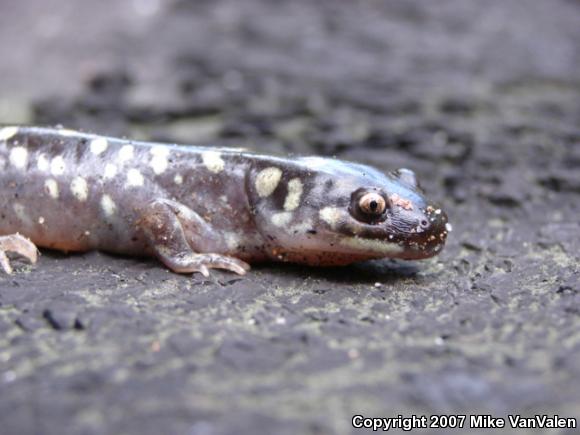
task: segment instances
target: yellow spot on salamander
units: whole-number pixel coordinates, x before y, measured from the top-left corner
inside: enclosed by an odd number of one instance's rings
[[[288,183],[288,193],[285,199],[284,206],[285,211],[291,211],[296,209],[300,205],[300,201],[303,191],[303,184],[299,178],[292,178]]]
[[[116,205],[115,203],[109,195],[105,194],[106,195],[103,195],[100,201],[100,205],[102,210],[105,215],[105,216],[110,217],[114,215],[116,211]]]
[[[144,178],[140,171],[136,169],[132,168],[127,172],[127,186],[132,187],[138,187],[143,186],[144,182]]]
[[[87,200],[88,196],[88,185],[85,179],[81,177],[76,177],[72,180],[70,188],[73,194],[79,201],[83,202]]]
[[[54,199],[58,199],[59,195],[59,188],[57,183],[56,180],[52,179],[47,179],[45,182],[45,189],[48,194]]]
[[[274,191],[278,185],[280,181],[282,175],[282,171],[278,168],[274,167],[268,167],[259,172],[256,178],[255,185],[257,192],[259,196],[264,198],[270,196]]]
[[[38,156],[37,163],[37,167],[40,171],[44,172],[48,171],[50,167],[50,163],[48,159],[44,153],[43,153]]]
[[[0,130],[0,141],[6,141],[18,134],[19,128],[17,127],[6,127],[1,129]]]
[[[210,172],[215,173],[222,172],[225,166],[225,163],[221,156],[221,153],[214,151],[208,151],[203,153],[202,154],[202,159],[204,164]]]
[[[28,152],[26,148],[22,147],[15,147],[11,150],[9,159],[13,166],[19,169],[25,168],[28,162]]]
[[[107,163],[104,170],[104,177],[107,179],[111,179],[115,177],[117,173],[117,168],[114,164],[108,163]]]
[[[288,225],[292,219],[293,213],[289,212],[279,212],[281,213],[277,213],[273,214],[271,220],[274,225],[278,227],[284,227]]]
[[[64,160],[62,156],[57,156],[52,159],[51,164],[51,173],[56,176],[61,175],[65,172],[66,166]]]
[[[341,217],[342,213],[340,209],[333,207],[326,207],[321,209],[319,213],[320,218],[327,223],[333,228],[339,221]]]
[[[118,157],[119,163],[123,163],[128,161],[132,159],[134,155],[134,147],[131,145],[125,145],[119,150]]]
[[[92,140],[90,144],[90,148],[91,152],[95,155],[99,155],[106,151],[108,147],[108,142],[106,138],[96,138]]]
[[[169,149],[163,146],[154,146],[150,151],[152,155],[151,162],[150,160],[150,165],[155,173],[155,174],[159,175],[163,173],[167,169],[168,165],[168,161]]]

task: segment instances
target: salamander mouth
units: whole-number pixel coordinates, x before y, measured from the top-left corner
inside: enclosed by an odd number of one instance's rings
[[[438,254],[444,246],[451,228],[446,215],[441,209],[428,206],[420,216],[415,216],[409,219],[391,220],[387,221],[384,226],[378,226],[351,236],[345,236],[340,240],[339,244],[342,249],[350,250],[355,253],[365,252],[376,256],[409,260],[416,260],[429,258]]]
[[[341,256],[349,256],[353,258],[352,262],[364,259],[395,258],[409,260],[416,260],[429,258],[435,256],[442,250],[450,230],[446,214],[439,208],[431,205],[411,210],[397,209],[397,213],[391,213],[384,222],[372,224],[358,222],[355,218],[336,208],[321,210],[321,226],[327,228],[318,232],[319,239],[313,243],[315,249],[325,250],[330,255],[340,253]]]
[[[416,242],[390,242],[378,239],[369,239],[358,237],[345,237],[340,242],[340,247],[344,249],[345,254],[348,252],[354,255],[365,255],[369,258],[394,258],[406,260],[418,260],[430,258],[438,254],[444,246],[445,240],[423,244]]]

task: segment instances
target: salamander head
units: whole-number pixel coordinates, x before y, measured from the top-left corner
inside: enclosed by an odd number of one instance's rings
[[[426,201],[412,171],[404,168],[387,175],[371,167],[331,159],[317,158],[301,158],[297,167],[266,167],[257,172],[254,179],[256,223],[264,238],[271,243],[271,254],[281,260],[319,265],[346,264],[361,260],[377,258],[424,259],[438,254],[443,247],[450,229],[446,214],[438,207]],[[261,187],[274,185],[263,181],[273,176],[276,182],[272,191],[260,191]]]

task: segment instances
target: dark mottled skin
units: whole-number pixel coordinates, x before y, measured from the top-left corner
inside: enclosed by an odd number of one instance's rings
[[[67,251],[100,250],[123,254],[156,256],[175,272],[207,272],[208,267],[225,268],[242,274],[249,268],[246,262],[273,260],[319,265],[347,264],[360,260],[385,257],[411,259],[427,258],[440,252],[449,229],[445,214],[423,198],[412,171],[404,170],[386,175],[371,167],[337,160],[312,157],[288,159],[251,154],[241,150],[162,145],[108,138],[61,129],[19,127],[1,129],[0,154],[0,235],[22,234],[38,246]],[[385,213],[371,221],[361,214],[356,197],[367,192],[378,192],[389,204]]]

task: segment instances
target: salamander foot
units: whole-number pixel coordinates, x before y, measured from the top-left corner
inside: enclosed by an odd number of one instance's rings
[[[210,250],[216,245],[219,249],[220,241],[219,236],[215,230],[195,212],[180,204],[169,200],[161,199],[152,201],[143,211],[143,215],[138,223],[156,256],[172,271],[178,273],[191,273],[198,272],[205,276],[209,276],[209,269],[225,269],[243,276],[250,268],[248,264],[232,256],[214,253]],[[211,252],[198,252],[197,245],[205,245],[202,250]]]
[[[8,252],[13,252],[29,260],[32,264],[36,263],[38,256],[38,251],[35,245],[27,238],[19,234],[12,234],[14,235],[0,236],[0,265],[7,274],[11,274],[13,270],[6,254]]]
[[[207,277],[209,276],[209,269],[224,269],[244,276],[250,268],[248,264],[238,259],[231,257],[217,254],[199,253],[190,253],[182,256],[166,257],[161,259],[169,269],[177,273],[191,273],[198,272]]]

